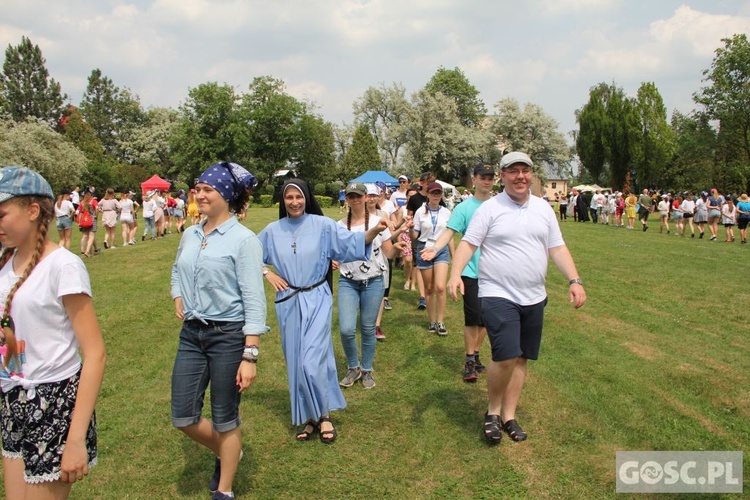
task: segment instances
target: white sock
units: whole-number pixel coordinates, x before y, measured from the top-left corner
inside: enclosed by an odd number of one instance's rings
[[[233,492],[229,491],[231,492],[219,492],[221,493],[230,497],[230,498],[234,498]]]

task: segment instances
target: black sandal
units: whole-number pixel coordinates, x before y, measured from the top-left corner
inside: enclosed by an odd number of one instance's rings
[[[505,431],[512,440],[516,442],[520,442],[526,440],[528,436],[526,432],[522,429],[515,419],[511,419],[503,423],[502,426]]]
[[[499,415],[490,415],[486,412],[483,427],[483,436],[486,442],[493,445],[499,444],[502,438],[502,433]]]
[[[328,422],[332,424],[330,417],[326,416],[325,417],[321,417],[318,426],[320,434],[320,439],[322,443],[327,444],[331,444],[336,440],[337,436],[337,432],[334,426],[331,430],[325,431],[322,430],[320,424],[324,422]]]
[[[312,437],[317,429],[317,423],[311,419],[306,422],[302,428],[296,435],[296,441],[309,441]],[[311,431],[307,429],[311,427]]]

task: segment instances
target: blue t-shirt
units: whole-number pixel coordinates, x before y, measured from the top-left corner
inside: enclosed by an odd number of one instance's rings
[[[344,191],[343,189],[339,191],[339,201],[345,201],[345,189]]]
[[[737,209],[746,212],[750,213],[750,201],[746,201],[748,202],[738,202],[736,205]],[[750,218],[750,215],[743,214],[739,214],[739,217],[744,218]]]
[[[483,202],[478,200],[474,197],[471,197],[456,206],[447,224],[447,228],[464,235],[474,214],[477,209]],[[478,268],[480,252],[478,247],[476,251],[463,271],[461,276],[478,279]]]

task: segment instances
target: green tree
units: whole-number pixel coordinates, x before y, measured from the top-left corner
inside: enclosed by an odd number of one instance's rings
[[[3,106],[3,110],[15,121],[22,121],[28,117],[32,117],[41,120],[54,127],[58,125],[65,109],[63,103],[67,96],[61,93],[60,84],[50,77],[40,48],[24,36],[18,46],[8,46],[5,52],[5,59],[0,77],[0,102]]]
[[[716,162],[717,136],[716,132],[711,126],[707,115],[703,113],[693,113],[689,115],[684,115],[676,111],[672,115],[671,124],[675,146],[673,155],[662,174],[663,187],[673,191],[686,190],[697,193],[703,190],[708,186],[717,186],[724,191],[725,186],[718,182],[720,177]]]
[[[298,126],[297,149],[294,160],[298,175],[302,178],[310,180],[314,179],[318,182],[328,182],[336,178],[335,163],[334,131],[331,124],[324,121],[321,117],[306,113],[301,116]]]
[[[162,175],[167,175],[175,170],[172,160],[171,141],[178,128],[180,115],[178,111],[170,108],[157,107],[149,110],[146,114],[146,122],[141,126],[132,128],[127,135],[118,138],[117,144],[124,157],[129,158],[129,163],[145,166],[148,171]]]
[[[207,166],[219,161],[238,161],[238,141],[239,117],[236,104],[238,100],[232,87],[226,84],[220,85],[211,81],[190,89],[186,100],[180,107],[180,117],[170,140],[173,165],[168,173],[192,186],[194,181]]]
[[[600,182],[605,171],[607,156],[604,137],[608,122],[605,105],[605,97],[609,92],[609,88],[606,84],[602,83],[590,89],[588,103],[575,112],[579,128],[575,135],[576,152],[579,158],[582,167],[588,174],[594,183]]]
[[[487,112],[484,102],[479,97],[479,92],[470,82],[461,70],[457,67],[451,70],[440,67],[425,86],[425,90],[433,95],[439,92],[453,99],[456,104],[458,114],[463,125],[471,127],[478,126],[484,118]]]
[[[410,105],[405,95],[405,88],[400,84],[395,83],[389,88],[382,82],[379,87],[370,87],[365,92],[354,104],[355,119],[359,122],[366,123],[375,139],[379,150],[388,168],[393,168],[399,164],[399,157],[408,138],[407,130],[405,126],[406,115]]]
[[[569,176],[571,157],[570,150],[562,133],[558,130],[559,124],[555,119],[545,113],[541,107],[532,103],[526,103],[522,109],[514,98],[507,98],[499,101],[495,106],[495,114],[490,120],[490,129],[496,137],[496,143],[502,145],[504,150],[517,151],[523,151],[530,155],[536,164],[547,166],[551,174]]]
[[[71,106],[66,117],[63,120],[61,127],[64,139],[71,143],[83,152],[89,162],[104,163],[105,157],[101,142],[94,132],[90,125],[84,120],[80,110]]]
[[[65,140],[61,134],[51,129],[48,124],[34,118],[29,118],[19,123],[7,122],[0,122],[0,165],[13,165],[24,166],[38,171],[51,185],[56,192],[63,188],[70,187],[77,184],[84,173],[87,161],[85,155],[76,146]]]
[[[673,155],[674,147],[672,130],[667,121],[667,115],[663,100],[654,83],[648,82],[642,84],[638,90],[635,103],[640,123],[640,131],[639,144],[636,150],[635,170],[637,178],[641,181],[642,186],[661,186],[663,179],[663,174],[668,162]]]
[[[101,69],[93,69],[89,76],[87,87],[80,105],[82,115],[100,140],[106,153],[110,155],[118,161],[131,163],[136,160],[128,156],[127,152],[122,150],[119,146],[127,143],[129,137],[137,129],[147,123],[148,119],[140,104],[139,97],[126,88],[122,89],[116,86],[111,79],[102,74]]]
[[[351,179],[357,177],[370,170],[381,170],[382,166],[382,161],[378,152],[377,144],[367,125],[363,123],[355,131],[351,145],[348,150],[344,159],[342,173],[344,176],[343,181],[346,182]]]
[[[413,95],[406,122],[409,139],[404,157],[407,172],[413,176],[423,171],[432,171],[440,178],[452,181],[463,177],[468,169],[482,159],[488,145],[492,143],[492,133],[480,127],[468,127],[464,125],[458,113],[456,101],[440,92],[433,94],[424,90]]]
[[[695,102],[702,105],[710,119],[719,121],[721,132],[729,149],[741,154],[743,163],[750,164],[750,44],[746,34],[736,34],[730,38],[722,39],[724,46],[717,49],[710,69],[703,70],[704,81],[710,84],[694,94]]]

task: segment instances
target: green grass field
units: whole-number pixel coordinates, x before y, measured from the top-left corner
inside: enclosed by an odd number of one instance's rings
[[[332,415],[341,436],[332,447],[316,441],[297,443],[293,439],[285,370],[270,288],[266,286],[271,332],[262,338],[257,382],[243,398],[241,410],[245,453],[234,487],[239,498],[298,498],[545,497],[598,498],[615,496],[615,451],[620,450],[747,450],[750,446],[750,247],[679,237],[570,222],[561,225],[586,287],[589,302],[577,312],[568,304],[566,282],[553,266],[548,277],[549,302],[540,360],[531,364],[517,419],[529,433],[528,441],[518,444],[506,439],[497,447],[487,447],[479,433],[486,405],[485,376],[475,384],[463,383],[462,303],[449,301],[448,338],[427,334],[426,313],[416,310],[417,293],[403,291],[403,273],[396,271],[391,292],[392,311],[386,311],[382,322],[387,341],[379,343],[375,363],[377,387],[367,392],[358,385],[344,391],[349,407]],[[169,399],[171,370],[180,326],[169,296],[169,275],[180,235],[174,234],[157,241],[119,248],[107,251],[86,261],[92,280],[95,304],[108,350],[108,366],[97,410],[99,425],[99,464],[85,481],[73,487],[73,499],[210,498],[205,484],[212,471],[213,456],[171,427]],[[250,208],[247,225],[257,232],[277,216],[277,209]],[[340,374],[345,367],[334,310],[334,342]],[[748,493],[749,468],[745,466],[744,479]],[[481,357],[489,360],[489,346],[485,345]],[[337,208],[327,212],[338,219]]]

